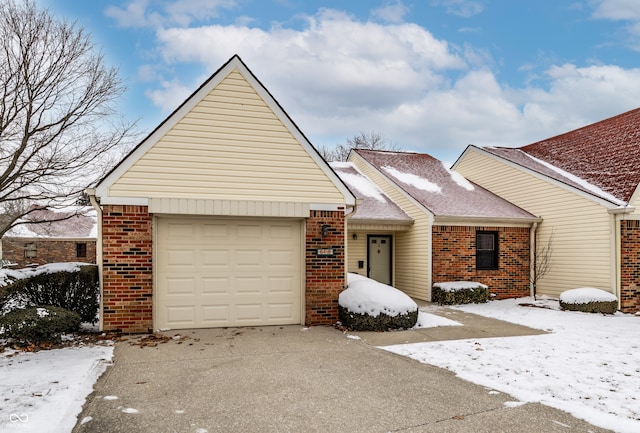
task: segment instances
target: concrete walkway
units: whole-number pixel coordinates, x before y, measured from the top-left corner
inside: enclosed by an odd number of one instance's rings
[[[438,329],[384,333],[363,333],[363,340],[353,340],[334,328],[296,326],[195,330],[164,333],[174,337],[164,342],[131,337],[116,344],[114,363],[98,381],[73,431],[77,433],[96,432],[190,432],[194,433],[233,432],[507,432],[605,432],[563,412],[538,404],[525,404],[514,408],[504,404],[514,400],[509,396],[456,378],[453,373],[372,347],[378,344],[398,344],[424,338],[443,339],[448,331],[452,337],[477,338],[483,336],[524,335],[526,328],[462,313],[453,319],[466,324],[456,329]]]

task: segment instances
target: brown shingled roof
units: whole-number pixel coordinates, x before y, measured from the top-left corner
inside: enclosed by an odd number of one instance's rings
[[[484,148],[489,152],[495,154],[560,181],[584,190],[584,187],[551,170],[518,155],[520,151],[546,162],[591,184],[622,201],[628,203],[640,182],[640,109],[636,109],[586,126],[569,132],[516,149],[496,148]]]
[[[451,172],[438,160],[429,155],[409,152],[395,152],[354,149],[355,153],[359,155],[366,161],[436,216],[451,217],[464,217],[534,219],[535,216],[477,185],[464,180],[455,181],[454,176],[463,177],[459,174]]]

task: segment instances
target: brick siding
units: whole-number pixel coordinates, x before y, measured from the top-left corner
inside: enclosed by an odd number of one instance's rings
[[[152,257],[152,218],[146,206],[122,206],[104,205],[103,210],[103,318],[104,330],[117,331],[128,333],[149,332],[153,327],[152,316],[153,312],[152,287],[153,278]]]
[[[621,222],[621,282],[620,307],[622,312],[629,313],[636,313],[640,311],[640,221],[636,220],[626,220]]]
[[[153,309],[152,228],[152,218],[145,206],[106,206],[103,210],[103,329],[128,333],[145,332],[151,331],[153,326]],[[305,293],[306,325],[330,325],[338,320],[337,297],[345,286],[345,250],[344,246],[345,232],[344,212],[320,211],[311,211],[311,217],[306,220],[306,288]],[[332,249],[333,255],[318,255],[318,249]],[[324,225],[328,226],[327,236],[322,237],[322,229]]]
[[[497,299],[521,297],[530,295],[529,283],[530,279],[530,229],[518,227],[498,227],[438,226],[434,225],[432,229],[432,274],[433,282],[460,281],[476,281],[487,285],[491,294]],[[499,269],[493,270],[476,270],[476,231],[489,231],[498,232],[498,240],[499,256],[498,263]]]
[[[322,211],[311,211],[311,215],[306,221],[306,288],[305,292],[306,314],[306,325],[332,325],[338,320],[338,295],[346,287],[345,274],[345,225],[344,212]],[[330,256],[323,256],[318,254],[318,249],[332,249],[334,253]],[[322,236],[322,225],[328,226],[327,237]]]
[[[49,263],[73,262],[96,263],[96,239],[58,240],[42,238],[35,239],[27,238],[2,238],[2,258],[17,264],[19,269],[31,265],[41,265]],[[25,257],[26,244],[35,243],[36,250],[35,257]],[[76,252],[76,245],[83,242],[86,246],[86,257],[77,257]]]

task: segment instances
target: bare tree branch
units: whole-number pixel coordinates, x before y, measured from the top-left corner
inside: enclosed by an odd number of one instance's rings
[[[346,161],[351,150],[356,149],[381,150],[394,151],[402,151],[401,147],[389,141],[381,134],[372,130],[371,132],[360,132],[359,134],[347,139],[347,143],[338,144],[335,149],[331,150],[324,146],[319,149],[320,154],[328,161]]]
[[[48,10],[39,9],[34,0],[4,0],[0,6],[0,144],[0,236],[33,210],[75,203],[82,191],[106,172],[113,151],[119,151],[133,141],[133,124],[118,120],[114,105],[125,89],[116,69],[107,67],[101,54],[95,47],[88,33],[76,24],[55,18]]]

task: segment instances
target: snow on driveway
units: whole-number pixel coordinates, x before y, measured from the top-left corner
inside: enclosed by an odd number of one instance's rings
[[[111,362],[114,346],[92,345],[34,352],[16,352],[10,349],[0,354],[0,432],[21,432],[56,433],[71,432],[87,396],[92,392],[94,383]]]
[[[450,341],[387,346],[383,349],[453,371],[461,378],[508,394],[524,402],[537,402],[563,410],[594,425],[620,432],[640,432],[640,317],[618,313],[612,316],[559,310],[557,301],[547,300],[535,302],[531,297],[455,307],[460,310],[552,332],[546,335]],[[532,303],[545,308],[519,306],[521,303]]]

